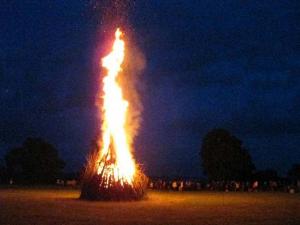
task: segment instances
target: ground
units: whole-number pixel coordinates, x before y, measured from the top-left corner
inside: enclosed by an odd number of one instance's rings
[[[172,225],[181,224],[188,225],[192,224],[203,225],[217,224],[240,225],[256,225],[260,224],[265,225],[293,225],[300,224],[300,194],[276,193],[224,193],[202,192],[161,192],[149,191],[147,199],[137,202],[94,202],[78,200],[80,190],[39,188],[16,188],[12,189],[0,188],[0,225],[31,225],[38,224],[45,225],[52,224],[62,225],[75,224],[94,225],[98,224],[139,225],[145,224],[149,225],[154,224]]]

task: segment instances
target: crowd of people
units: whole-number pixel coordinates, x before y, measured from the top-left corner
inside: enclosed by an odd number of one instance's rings
[[[175,180],[159,179],[150,179],[148,185],[149,189],[159,190],[182,191],[214,191],[237,192],[247,192],[270,191],[276,191],[287,192],[291,193],[300,192],[300,180],[296,181],[281,180],[273,181],[260,181],[256,180],[252,181],[236,181],[224,182],[226,181],[207,182],[196,180],[187,180],[179,179]]]

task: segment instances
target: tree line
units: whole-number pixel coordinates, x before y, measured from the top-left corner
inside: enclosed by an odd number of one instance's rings
[[[200,157],[203,170],[209,181],[242,181],[257,180],[264,181],[277,180],[279,177],[276,170],[272,169],[261,170],[257,170],[247,149],[243,145],[242,141],[233,135],[228,131],[224,129],[214,129],[209,132],[206,135],[203,139],[200,151]],[[292,180],[300,180],[300,164],[294,164],[288,172],[287,177]]]
[[[255,164],[253,162],[248,150],[244,147],[242,141],[233,135],[228,131],[224,129],[213,129],[204,136],[199,153],[201,163],[204,173],[210,181],[230,181],[265,180],[275,180],[279,178],[275,169],[269,169],[261,171],[256,170]],[[40,138],[27,138],[20,147],[13,148],[8,151],[4,158],[4,164],[0,166],[0,183],[7,183],[11,181],[18,184],[51,184],[55,183],[57,179],[62,177],[64,168],[66,164],[59,156],[57,149],[51,144]],[[287,176],[293,180],[300,180],[300,164],[294,164],[288,172]]]
[[[63,170],[65,166],[65,162],[59,157],[57,149],[51,144],[40,138],[27,138],[20,147],[13,148],[8,151],[4,158],[5,166],[2,166],[2,180],[9,182],[13,182],[19,184],[51,184],[55,183],[57,178],[61,177]]]

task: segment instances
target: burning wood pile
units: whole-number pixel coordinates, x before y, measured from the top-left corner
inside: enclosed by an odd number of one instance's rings
[[[130,140],[132,140],[131,133],[127,125],[128,112],[129,102],[124,99],[122,88],[118,82],[118,77],[122,70],[122,65],[125,55],[125,43],[122,37],[122,32],[118,28],[115,33],[115,38],[111,52],[102,59],[102,66],[107,69],[107,73],[103,79],[103,90],[100,91],[101,95],[98,105],[102,120],[102,126],[101,130],[102,136],[97,142],[94,152],[90,155],[83,180],[81,198],[92,200],[137,200],[142,198],[145,193],[148,178],[144,175],[136,164],[133,158]]]
[[[91,163],[87,168],[82,187],[81,196],[82,199],[92,200],[115,201],[141,200],[145,196],[148,179],[141,171],[137,169],[131,183],[127,182],[124,180],[117,177],[111,176],[107,176],[107,173],[109,170],[112,175],[113,171],[113,165],[108,160],[106,164],[103,168],[103,170],[100,174],[92,172]]]

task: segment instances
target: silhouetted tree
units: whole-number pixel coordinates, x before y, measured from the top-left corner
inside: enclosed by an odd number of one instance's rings
[[[204,172],[210,180],[244,180],[249,179],[255,167],[252,161],[251,157],[246,149],[242,146],[242,142],[228,131],[224,129],[215,129],[211,131],[204,137],[200,154],[202,161],[202,165]]]
[[[7,180],[6,169],[0,162],[0,184],[3,183],[5,183]]]
[[[58,176],[60,176],[65,165],[64,161],[59,158],[57,150],[53,146],[42,139],[38,138],[27,138],[21,147],[15,148],[11,150],[7,153],[5,157],[6,165],[9,176],[17,182],[31,184],[45,184],[54,183]]]
[[[289,178],[293,179],[294,180],[300,180],[300,164],[295,164],[291,166],[293,167],[288,171],[288,174]]]

